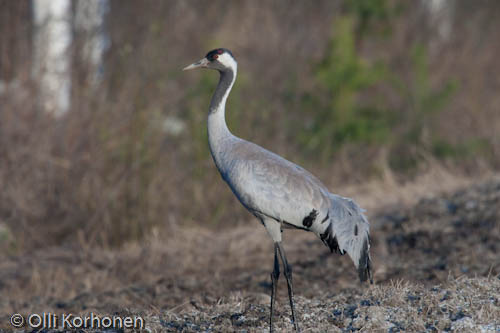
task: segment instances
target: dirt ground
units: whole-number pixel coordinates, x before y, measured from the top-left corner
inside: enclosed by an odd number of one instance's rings
[[[446,194],[420,199],[417,204],[407,208],[398,206],[386,207],[369,216],[371,223],[374,285],[360,284],[354,266],[348,257],[332,254],[313,234],[291,230],[285,231],[284,242],[288,258],[293,267],[298,317],[303,330],[309,332],[387,332],[412,331],[500,332],[500,185],[500,179],[494,178],[489,181]],[[143,317],[149,331],[217,332],[221,331],[256,332],[268,329],[270,282],[273,254],[272,245],[264,229],[255,221],[247,226],[217,231],[200,228],[180,228],[173,230],[167,239],[153,235],[146,243],[129,245],[120,250],[53,248],[28,255],[0,258],[0,329],[10,330],[9,317],[16,312],[25,315],[42,312],[111,315],[135,315]],[[292,330],[285,279],[280,278],[275,329],[285,332]]]

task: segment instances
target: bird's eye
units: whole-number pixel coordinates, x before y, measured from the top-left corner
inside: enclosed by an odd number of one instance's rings
[[[213,60],[218,59],[218,55],[213,55],[212,59],[213,57]]]

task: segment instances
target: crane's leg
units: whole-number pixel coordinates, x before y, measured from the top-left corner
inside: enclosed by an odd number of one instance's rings
[[[290,303],[292,315],[292,319],[295,327],[295,329],[298,333],[300,331],[299,329],[297,320],[295,314],[295,309],[293,297],[292,274],[292,270],[290,265],[289,265],[281,242],[277,242],[278,249],[284,266],[284,274],[286,278],[287,281],[288,291]]]
[[[274,266],[272,274],[271,272],[272,286],[271,297],[270,318],[270,333],[274,332],[273,331],[273,312],[275,304],[275,300],[277,288],[277,285],[280,273],[279,267],[278,252],[278,243],[274,243]]]

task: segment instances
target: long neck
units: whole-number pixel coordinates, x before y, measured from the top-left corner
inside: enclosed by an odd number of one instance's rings
[[[233,137],[228,128],[225,119],[225,107],[227,98],[236,78],[236,68],[221,72],[220,73],[220,80],[210,103],[208,119],[208,136],[210,148],[213,156],[218,165],[218,157],[222,150],[222,146],[225,140]]]
[[[224,113],[226,101],[230,91],[235,81],[236,75],[236,69],[231,69],[220,73],[220,79],[214,94],[211,101],[209,109],[210,113],[220,112]]]

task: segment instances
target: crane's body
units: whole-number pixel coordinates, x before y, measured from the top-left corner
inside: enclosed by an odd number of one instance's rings
[[[291,270],[281,244],[283,227],[292,227],[314,232],[331,250],[343,254],[347,252],[358,269],[359,277],[363,281],[371,277],[369,247],[369,224],[361,209],[353,200],[333,194],[313,175],[301,167],[255,144],[234,136],[228,129],[225,119],[225,106],[227,98],[236,78],[237,64],[229,50],[217,49],[208,53],[205,58],[185,68],[189,69],[201,67],[217,69],[221,75],[220,80],[209,107],[208,124],[208,134],[210,150],[216,165],[222,177],[242,204],[263,223],[275,244],[275,256],[274,269],[271,275],[273,284],[271,306],[270,329],[272,330],[274,299],[279,272],[278,253],[282,260],[287,280],[293,320],[298,331],[294,308]]]

